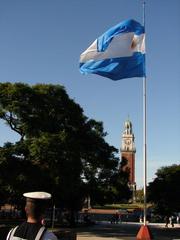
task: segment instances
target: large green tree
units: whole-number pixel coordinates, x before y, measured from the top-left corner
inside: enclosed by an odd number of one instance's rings
[[[45,188],[50,188],[51,179],[47,172],[43,171],[41,167],[40,169],[27,158],[25,158],[24,151],[25,146],[23,142],[19,142],[15,144],[10,143],[6,143],[3,147],[0,148],[0,185],[0,189],[3,194],[1,196],[1,201],[8,203],[14,204],[18,207],[20,207],[23,201],[22,194],[24,192],[42,189]],[[26,147],[26,152],[28,149]]]
[[[180,212],[180,197],[179,199],[180,193],[179,183],[180,177],[180,165],[173,165],[171,166],[163,167],[159,169],[156,173],[156,177],[153,182],[149,183],[148,192],[148,200],[154,203],[156,212],[162,215],[164,215],[171,214],[176,212]]]
[[[102,122],[98,122],[85,116],[81,107],[70,98],[63,87],[59,85],[51,85],[39,84],[32,86],[21,83],[0,83],[0,118],[5,121],[11,129],[20,135],[20,140],[14,144],[6,144],[0,150],[0,169],[5,172],[12,173],[8,176],[3,173],[0,182],[1,186],[4,186],[5,192],[10,196],[8,201],[13,202],[24,191],[40,190],[44,189],[53,193],[55,203],[72,211],[79,209],[82,205],[84,198],[90,195],[93,203],[102,203],[128,198],[127,178],[118,170],[118,158],[116,157],[117,149],[109,145],[105,140],[106,133],[104,131]]]

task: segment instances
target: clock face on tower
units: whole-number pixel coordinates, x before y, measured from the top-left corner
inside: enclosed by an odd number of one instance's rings
[[[130,139],[126,139],[125,142],[125,144],[130,145],[131,144],[131,140]]]

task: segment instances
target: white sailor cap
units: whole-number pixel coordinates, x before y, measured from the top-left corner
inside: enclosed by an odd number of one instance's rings
[[[24,193],[23,196],[27,198],[30,198],[36,200],[46,200],[51,199],[51,194],[46,192],[27,192],[29,193]]]

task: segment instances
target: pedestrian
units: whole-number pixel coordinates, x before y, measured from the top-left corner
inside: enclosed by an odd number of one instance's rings
[[[117,211],[115,214],[115,223],[118,223],[119,221],[119,213]]]
[[[174,227],[174,216],[173,215],[169,217],[169,222],[172,227]]]
[[[51,198],[51,194],[50,194],[46,192],[30,192],[28,193],[24,193],[23,196],[26,197],[26,201],[25,210],[27,218],[27,220],[18,226],[10,230],[10,231],[7,236],[6,240],[40,240],[38,239],[45,240],[57,240],[57,238],[53,233],[48,231],[42,224],[43,215],[46,209],[47,204],[47,200]]]
[[[169,220],[169,224],[172,225],[172,217],[170,215]]]
[[[171,219],[171,226],[174,227],[175,219],[175,218],[172,214]]]
[[[179,224],[179,215],[177,215],[176,220],[177,224]]]
[[[169,221],[169,217],[167,216],[165,216],[165,227],[168,227]]]

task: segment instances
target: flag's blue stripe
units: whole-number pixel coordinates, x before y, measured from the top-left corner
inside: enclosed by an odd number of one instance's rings
[[[86,73],[90,73],[97,74],[102,76],[107,77],[113,80],[119,80],[124,78],[141,77],[145,76],[145,54],[144,54],[137,52],[138,53],[134,53],[134,55],[130,57],[125,57],[108,59],[95,61],[94,60],[90,60],[84,63],[80,63],[80,72],[86,74]]]
[[[142,35],[140,34],[144,33],[144,27],[138,22],[132,19],[128,20],[126,20],[122,22],[111,28],[101,35],[97,40],[97,49],[99,52],[104,51],[106,50],[109,44],[113,38],[114,37],[117,35],[123,34],[131,32],[134,32],[135,35]]]

